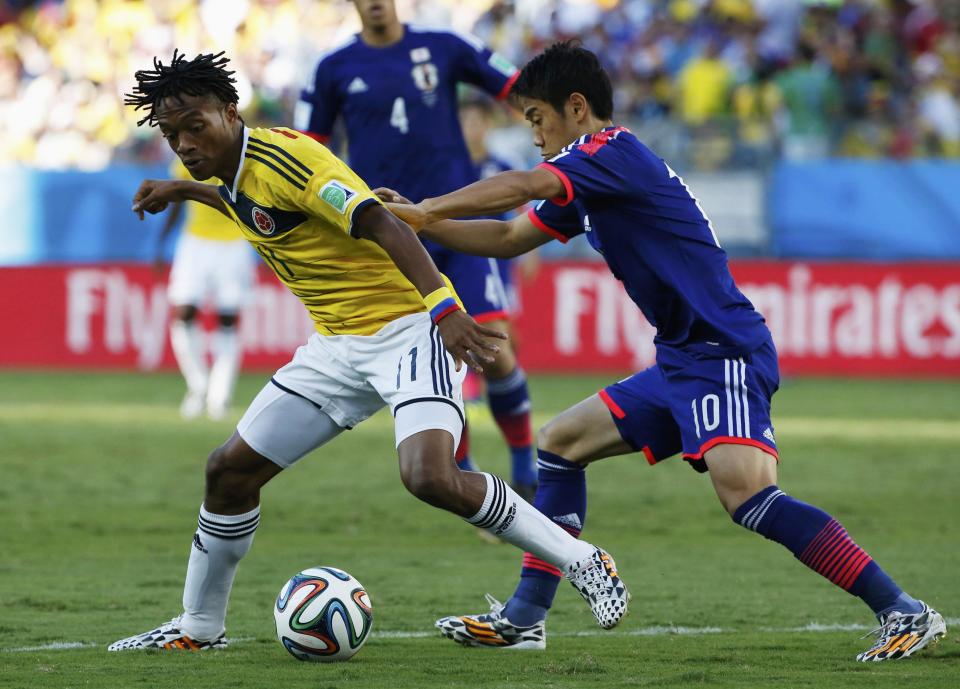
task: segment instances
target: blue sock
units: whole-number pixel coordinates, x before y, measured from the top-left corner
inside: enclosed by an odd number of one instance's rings
[[[538,487],[533,505],[560,526],[576,537],[580,535],[586,517],[586,484],[584,467],[543,450],[538,450]],[[561,576],[559,569],[529,553],[524,553],[520,581],[512,597],[507,603],[505,614],[512,623],[521,626],[527,626],[544,619],[554,599]]]
[[[897,610],[904,612],[918,612],[922,608],[917,601],[906,595],[869,555],[852,540],[840,523],[823,511],[789,496],[775,485],[760,491],[739,507],[733,516],[735,522],[785,546],[805,565],[862,600],[878,615]]]
[[[510,449],[512,482],[516,485],[524,485],[528,486],[536,484],[537,477],[533,454],[529,396],[526,375],[518,365],[509,375],[499,379],[487,379],[486,383],[489,408]]]

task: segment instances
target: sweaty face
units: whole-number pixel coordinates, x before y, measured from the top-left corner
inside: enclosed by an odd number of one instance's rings
[[[394,0],[353,0],[361,19],[363,26],[371,28],[381,28],[397,20],[395,5]]]
[[[194,179],[203,181],[215,175],[215,170],[224,168],[223,162],[230,151],[235,137],[235,124],[239,118],[235,104],[225,104],[211,96],[184,96],[180,98],[167,98],[160,103],[157,113],[158,125],[164,138],[183,163]]]
[[[521,96],[519,100],[521,109],[533,132],[533,143],[539,148],[544,159],[548,159],[559,153],[563,147],[572,142],[579,134],[574,121],[558,112],[554,107],[545,101]]]

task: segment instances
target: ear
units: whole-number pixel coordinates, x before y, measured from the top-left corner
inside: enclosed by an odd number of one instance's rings
[[[227,103],[224,107],[223,111],[227,122],[231,123],[239,119],[239,112],[236,103]]]
[[[589,105],[585,97],[580,92],[574,92],[569,97],[567,103],[567,110],[570,116],[579,124],[586,120],[589,115]]]

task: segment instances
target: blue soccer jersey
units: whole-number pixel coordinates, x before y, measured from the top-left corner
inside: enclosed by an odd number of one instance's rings
[[[707,217],[680,177],[624,127],[609,127],[596,134],[583,136],[542,165],[558,175],[566,190],[560,198],[541,202],[528,213],[535,226],[563,241],[585,232],[592,247],[602,254],[611,271],[657,331],[655,342],[661,359],[672,350],[694,355],[720,358],[742,356],[757,349],[771,337],[763,318],[736,286],[729,271],[727,258]]]
[[[366,45],[357,33],[350,42],[324,56],[318,64],[312,91],[304,91],[296,126],[322,138],[330,136],[338,114],[344,119],[348,140],[348,161],[352,169],[372,187],[387,186],[416,202],[460,188],[478,179],[463,138],[457,112],[457,83],[469,83],[496,97],[505,98],[518,75],[516,67],[474,37],[452,32],[405,25],[402,40],[385,48]]]

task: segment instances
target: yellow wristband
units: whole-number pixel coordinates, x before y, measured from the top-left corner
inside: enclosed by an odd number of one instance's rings
[[[428,311],[432,311],[439,303],[446,299],[453,299],[453,295],[448,287],[444,286],[423,297],[423,299]]]

